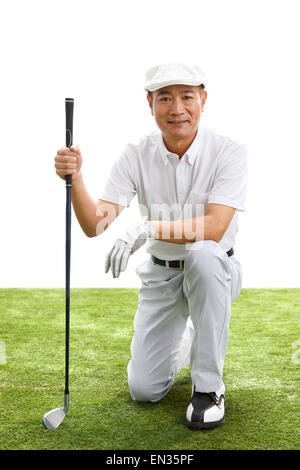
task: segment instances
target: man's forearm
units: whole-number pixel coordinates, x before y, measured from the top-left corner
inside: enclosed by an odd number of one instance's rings
[[[172,243],[180,244],[191,243],[200,240],[212,240],[219,242],[222,237],[218,225],[213,217],[207,215],[191,219],[168,221],[148,221],[144,223],[153,225],[155,229],[155,239]]]
[[[77,181],[72,183],[72,202],[75,214],[80,225],[85,234],[89,237],[93,237],[96,233],[96,229],[97,221],[99,221],[100,217],[96,217],[96,202],[92,199],[87,190],[84,184],[83,180],[81,176]]]

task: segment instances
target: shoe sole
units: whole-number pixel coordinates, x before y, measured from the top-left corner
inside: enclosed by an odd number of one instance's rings
[[[191,422],[187,420],[186,421],[187,426],[192,429],[211,428],[220,426],[225,422],[225,418],[221,419],[221,420],[213,422],[195,422],[197,421]]]

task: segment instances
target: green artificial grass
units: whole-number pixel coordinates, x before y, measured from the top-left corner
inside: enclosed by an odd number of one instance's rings
[[[300,307],[300,289],[243,289],[239,298],[232,306],[229,344],[224,371],[227,407],[225,425],[215,429],[194,431],[185,426],[185,414],[191,394],[190,367],[180,372],[171,390],[160,403],[153,404],[132,402],[128,391],[126,367],[129,360],[134,316],[137,307],[138,289],[71,289],[70,386],[70,409],[61,426],[55,431],[46,430],[42,423],[43,413],[63,405],[64,391],[64,326],[65,304],[64,289],[0,289],[0,339],[6,346],[6,363],[0,364],[0,449],[67,449],[146,450],[265,449],[299,449],[299,366],[294,344],[300,337],[298,322]]]

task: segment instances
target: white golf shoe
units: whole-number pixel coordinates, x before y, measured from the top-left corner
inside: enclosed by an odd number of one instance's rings
[[[195,391],[194,389],[190,405],[188,406],[186,414],[187,426],[191,428],[207,428],[219,426],[223,424],[225,419],[225,387],[223,386],[216,392],[204,393]]]

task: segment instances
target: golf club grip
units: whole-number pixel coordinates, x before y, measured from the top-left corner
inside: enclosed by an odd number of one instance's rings
[[[66,98],[65,100],[66,122],[66,147],[70,148],[72,146],[73,142],[73,117],[74,103],[74,99],[72,98]],[[72,185],[72,175],[66,175],[66,184],[68,185]]]

